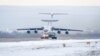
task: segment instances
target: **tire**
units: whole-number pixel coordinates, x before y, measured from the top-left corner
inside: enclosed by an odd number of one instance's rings
[[[45,37],[45,39],[48,39],[48,37]]]
[[[57,39],[57,37],[52,37],[52,39]]]
[[[41,37],[41,39],[48,39],[48,37]]]
[[[41,37],[41,39],[44,39],[44,37]]]

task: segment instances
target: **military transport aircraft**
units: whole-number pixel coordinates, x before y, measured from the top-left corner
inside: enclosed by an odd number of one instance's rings
[[[69,31],[78,31],[82,32],[83,30],[67,29],[66,27],[66,29],[64,28],[57,28],[52,26],[52,22],[57,22],[58,20],[51,19],[54,17],[54,15],[66,15],[68,13],[39,13],[41,14],[50,15],[51,17],[52,18],[49,20],[45,19],[47,20],[42,20],[43,22],[47,22],[48,24],[49,25],[38,28],[29,28],[17,29],[18,30],[27,30],[27,33],[30,34],[32,29],[33,31],[34,29],[34,33],[38,33],[39,29],[40,31],[41,29],[42,33],[41,39],[47,39],[52,38],[53,39],[57,39],[56,33],[53,31],[57,31],[58,35],[59,33],[60,35],[61,31],[65,31],[65,34],[69,34]]]

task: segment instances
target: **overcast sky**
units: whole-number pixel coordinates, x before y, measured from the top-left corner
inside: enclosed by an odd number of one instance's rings
[[[40,15],[39,13],[51,12],[52,13],[68,13],[68,15],[58,15],[54,16],[54,19],[60,20],[57,22],[52,24],[54,25],[53,26],[58,27],[62,28],[61,27],[74,29],[78,29],[89,30],[100,31],[100,24],[99,26],[100,22],[100,6],[0,6],[0,30],[13,29],[21,28],[36,27],[41,27],[45,25],[47,25],[47,23],[42,22],[41,19],[51,19],[49,15]]]

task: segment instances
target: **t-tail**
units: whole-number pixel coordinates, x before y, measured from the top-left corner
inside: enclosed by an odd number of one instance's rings
[[[52,18],[56,15],[67,15],[67,13],[41,13],[39,14],[50,15],[51,17]]]

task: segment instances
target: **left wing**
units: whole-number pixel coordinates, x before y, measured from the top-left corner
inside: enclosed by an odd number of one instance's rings
[[[70,29],[58,28],[54,28],[51,30],[55,30],[66,31],[84,31],[82,30]]]
[[[19,30],[43,30],[43,27],[39,28],[28,28],[16,29]]]
[[[30,30],[34,30],[34,33],[38,33],[38,30],[43,30],[43,27],[39,28],[28,28],[16,29],[19,30],[27,30],[28,35],[30,32],[31,34]]]

